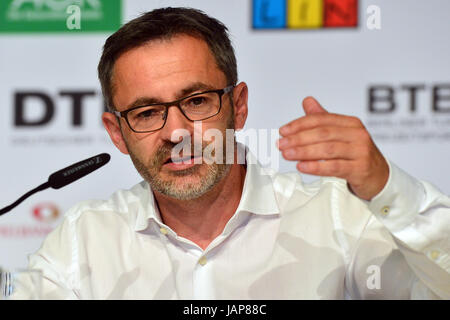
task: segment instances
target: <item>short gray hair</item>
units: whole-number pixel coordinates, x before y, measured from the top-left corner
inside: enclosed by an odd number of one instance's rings
[[[179,7],[175,8],[168,7],[154,10],[146,13],[128,22],[106,40],[98,67],[98,74],[105,102],[110,110],[116,110],[113,101],[114,88],[112,83],[114,64],[121,54],[134,48],[141,46],[150,41],[158,39],[169,39],[178,34],[187,34],[201,39],[205,41],[215,58],[218,68],[225,74],[227,81],[227,85],[236,85],[237,81],[237,66],[236,59],[233,47],[229,38],[227,27],[215,18],[210,17],[203,12],[196,9]]]

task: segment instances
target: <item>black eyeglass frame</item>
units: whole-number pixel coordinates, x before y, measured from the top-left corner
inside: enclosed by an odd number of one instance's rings
[[[154,132],[162,129],[165,125],[167,121],[169,107],[174,106],[178,107],[182,114],[190,121],[202,121],[213,117],[220,113],[222,106],[222,96],[227,93],[231,92],[235,88],[233,84],[222,89],[212,90],[205,91],[187,96],[171,102],[167,102],[155,103],[133,107],[124,111],[113,111],[112,113],[116,115],[118,118],[123,117],[126,121],[129,127],[133,132],[140,133],[145,133]],[[181,102],[186,99],[207,93],[217,93],[219,96],[219,106],[218,111],[214,114],[204,118],[196,120],[191,120],[184,112],[181,107]],[[130,124],[127,116],[129,112],[141,108],[148,107],[151,106],[164,106],[165,110],[163,116],[164,122],[160,128],[152,130],[144,131],[138,131],[133,128]]]

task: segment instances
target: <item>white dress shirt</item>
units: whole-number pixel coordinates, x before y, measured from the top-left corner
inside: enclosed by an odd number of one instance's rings
[[[361,200],[350,192],[345,181],[337,178],[323,178],[311,184],[302,183],[300,173],[280,174],[260,166],[248,152],[246,174],[241,201],[236,211],[219,236],[204,250],[191,241],[178,235],[162,222],[149,184],[143,181],[130,189],[117,191],[107,200],[87,201],[80,203],[67,212],[61,225],[48,235],[41,248],[29,258],[29,268],[43,270],[43,298],[50,299],[345,299],[371,299],[450,298],[450,199],[428,183],[416,180],[390,162],[390,177],[383,190],[369,202]],[[18,292],[14,298],[27,298],[27,292]]]

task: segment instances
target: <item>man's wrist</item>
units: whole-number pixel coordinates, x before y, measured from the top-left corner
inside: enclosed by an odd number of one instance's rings
[[[421,182],[408,174],[391,162],[387,161],[389,168],[389,177],[387,182],[383,189],[374,197],[369,201],[366,202],[371,212],[392,232],[400,230],[411,224],[419,213],[425,196],[425,191]]]

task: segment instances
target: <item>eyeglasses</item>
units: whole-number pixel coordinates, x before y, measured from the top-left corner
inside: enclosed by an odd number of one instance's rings
[[[131,130],[137,133],[146,133],[159,130],[163,128],[167,120],[169,107],[173,106],[177,106],[185,117],[191,121],[196,121],[205,120],[214,116],[220,112],[222,104],[222,96],[232,90],[235,86],[228,86],[223,89],[213,90],[197,93],[191,95],[172,102],[160,103],[156,103],[143,106],[137,106],[121,112],[117,111],[112,112],[118,117],[124,117]]]

